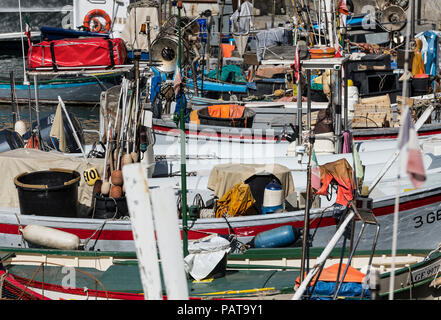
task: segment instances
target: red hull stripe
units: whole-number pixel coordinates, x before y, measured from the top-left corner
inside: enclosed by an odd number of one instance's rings
[[[186,135],[194,136],[194,135],[206,137],[212,137],[228,139],[234,138],[235,139],[239,139],[246,140],[244,139],[254,140],[277,141],[277,136],[271,136],[267,137],[267,136],[262,134],[262,137],[256,138],[252,135],[248,135],[229,133],[228,134],[215,131],[203,131],[199,130],[195,131],[194,130],[188,131],[190,130],[185,130]],[[154,125],[154,130],[162,132],[168,132],[173,133],[178,136],[181,130],[164,126]]]
[[[239,236],[246,236],[251,237],[261,232],[285,225],[291,225],[297,228],[303,228],[303,221],[294,221],[296,222],[278,223],[244,227],[235,227],[234,232]],[[126,240],[130,241],[133,240],[133,235],[131,230],[104,230],[95,234],[91,239],[108,240],[114,240],[119,241]],[[437,194],[429,197],[408,201],[400,204],[399,209],[401,211],[405,211],[439,202],[441,202],[441,194]],[[212,233],[223,234],[227,234],[230,232],[228,228],[224,228],[197,230],[189,230],[188,235],[188,239],[193,240],[202,238]],[[81,239],[85,239],[91,236],[95,230],[64,228],[57,228],[57,229],[77,235]],[[311,228],[334,226],[336,222],[334,218],[330,217],[323,217],[320,222],[318,218],[311,221]],[[0,234],[19,234],[18,225],[0,224]],[[373,209],[375,216],[381,216],[391,214],[394,212],[394,204]]]
[[[203,137],[211,137],[227,139],[255,140],[270,141],[276,141],[278,137],[274,136],[268,137],[264,135],[257,137],[253,135],[246,135],[230,133],[221,133],[217,131],[189,130],[185,130],[185,134],[192,136],[196,135]],[[393,139],[398,137],[398,133],[390,134],[375,134],[363,136],[359,136],[354,133],[354,140],[361,141],[367,140],[388,139]],[[171,128],[166,126],[154,125],[154,130],[165,133],[169,132],[179,136],[180,130],[176,128]],[[441,130],[434,129],[422,132],[418,132],[418,136],[426,136],[430,135],[441,134]],[[287,139],[282,138],[283,141]]]
[[[107,299],[139,300],[144,300],[144,295],[141,293],[136,293],[114,292],[102,290],[91,290],[89,289],[87,293],[81,288],[64,288],[63,286],[46,283],[43,284],[42,282],[31,280],[21,277],[14,275],[14,276],[18,282],[24,284],[28,287],[34,288],[43,289],[47,291],[57,292],[61,296],[64,294],[78,295],[86,297],[87,295],[91,299],[97,297]],[[99,287],[101,286],[98,284],[96,285]]]
[[[398,134],[383,134],[379,135],[361,136],[355,136],[354,134],[354,140],[360,141],[361,140],[367,140],[386,139],[393,139],[398,137]],[[418,132],[418,136],[426,136],[440,134],[441,132],[441,130],[440,130],[432,129],[434,130],[430,130],[422,132]]]

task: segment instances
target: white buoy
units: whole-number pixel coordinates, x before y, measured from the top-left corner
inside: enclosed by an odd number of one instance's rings
[[[49,248],[64,250],[74,250],[78,249],[80,245],[80,241],[79,237],[73,234],[56,229],[48,227],[37,225],[31,225],[33,224],[27,226],[23,229],[22,233],[25,240],[31,243]]]
[[[19,120],[15,123],[14,128],[14,130],[22,136],[26,133],[27,129],[26,127],[26,123],[24,121],[20,120]]]

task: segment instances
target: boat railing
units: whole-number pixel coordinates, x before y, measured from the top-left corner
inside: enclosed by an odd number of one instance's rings
[[[340,280],[340,274],[337,275],[336,284],[336,288],[334,292],[333,299],[337,299],[338,294],[344,281],[347,272],[360,241],[367,225],[376,225],[376,230],[370,255],[368,265],[365,281],[371,283],[370,275],[372,262],[380,230],[380,226],[372,211],[372,199],[370,198],[361,197],[356,200],[355,203],[361,201],[362,205],[361,208],[357,208],[353,201],[349,204],[346,216],[318,259],[313,267],[302,282],[292,298],[292,300],[301,300],[314,277],[317,276],[311,291],[308,295],[311,297],[315,288],[315,284],[319,281],[320,274],[331,252],[337,244],[340,238],[344,235],[349,224],[356,216],[362,222],[362,225],[354,245],[349,254],[347,264]],[[363,299],[364,294],[364,290],[363,288],[360,299]]]

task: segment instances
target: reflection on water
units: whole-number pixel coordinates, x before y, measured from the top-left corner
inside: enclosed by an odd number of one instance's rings
[[[78,119],[81,124],[83,129],[90,130],[99,130],[99,104],[95,106],[89,106],[85,107],[79,106],[66,106],[67,111],[73,113]],[[12,128],[12,123],[13,119],[11,105],[0,104],[0,129],[8,128]],[[40,113],[40,119],[46,117],[50,114],[56,112],[57,105],[43,105],[39,107]],[[26,122],[28,129],[29,125],[30,114],[28,105],[19,105],[19,111],[20,119]],[[90,144],[99,139],[98,133],[85,133],[86,144]],[[37,117],[33,104],[31,104],[32,108],[32,121],[35,122]]]
[[[23,60],[21,52],[12,52],[4,53],[0,52],[0,78],[4,80],[9,80],[9,72],[14,70],[14,76],[16,80],[23,79]],[[99,126],[99,102],[95,106],[91,105],[87,106],[66,106],[67,111],[73,113],[78,119],[84,129],[91,130],[98,130]],[[0,129],[8,128],[12,128],[12,123],[13,119],[11,105],[5,104],[0,104]],[[19,106],[20,119],[27,123],[27,127],[29,128],[30,111],[28,104],[23,104]],[[51,113],[55,113],[57,105],[39,105],[40,114],[40,118],[43,118],[47,116]],[[99,136],[95,133],[85,133],[86,144],[92,143],[98,140]],[[32,121],[35,122],[37,117],[34,103],[31,103],[32,111]]]

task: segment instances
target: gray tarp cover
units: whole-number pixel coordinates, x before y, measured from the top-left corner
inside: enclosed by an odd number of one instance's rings
[[[81,176],[80,183],[78,189],[78,199],[80,204],[90,206],[92,202],[92,196],[93,186],[89,186],[84,180],[83,175],[83,171],[90,167],[96,168],[101,176],[103,169],[103,159],[96,159],[92,158],[87,160],[89,164],[86,163],[83,157],[79,158],[75,158],[71,156],[65,155],[59,152],[46,152],[34,149],[21,148],[0,153],[0,167],[2,171],[2,182],[0,185],[0,207],[19,208],[18,192],[14,183],[14,179],[17,175],[25,172],[29,172],[47,170],[53,168],[57,168],[74,170],[79,172]]]
[[[281,181],[285,196],[285,197],[294,191],[294,184],[290,169],[285,166],[277,164],[221,164],[214,166],[210,173],[207,188],[214,191],[214,194],[220,198],[227,191],[236,184],[240,182],[243,182],[250,177],[256,174],[264,172],[273,174]]]

